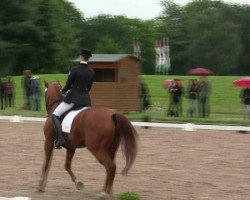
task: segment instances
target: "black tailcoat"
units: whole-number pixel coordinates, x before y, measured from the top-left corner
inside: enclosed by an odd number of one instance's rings
[[[89,92],[92,86],[94,76],[94,72],[92,68],[91,68],[86,64],[82,64],[82,63],[72,68],[70,72],[65,86],[62,91],[63,94],[67,94],[63,101],[66,103],[71,103],[71,102],[76,105],[89,106],[91,106],[91,102]]]

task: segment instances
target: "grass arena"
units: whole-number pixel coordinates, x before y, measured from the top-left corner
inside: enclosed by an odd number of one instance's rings
[[[249,199],[250,193],[250,134],[240,134],[235,131],[199,130],[192,132],[187,132],[180,129],[172,128],[156,128],[144,129],[136,126],[139,136],[139,146],[137,158],[127,177],[122,176],[120,172],[124,166],[124,160],[119,149],[116,160],[117,162],[117,173],[115,179],[113,191],[115,197],[121,192],[132,191],[138,192],[143,200],[225,200],[231,199],[236,200],[240,199],[244,200]],[[46,191],[42,193],[37,192],[38,182],[40,178],[42,165],[44,157],[43,146],[44,139],[43,132],[43,126],[44,122],[32,122],[14,123],[1,121],[0,126],[1,131],[0,142],[0,197],[5,197],[24,196],[29,197],[33,200],[58,200],[97,199],[97,194],[101,192],[105,176],[105,170],[86,149],[77,149],[73,162],[72,168],[78,179],[84,183],[84,190],[77,190],[71,181],[68,173],[64,170],[65,150],[55,150],[54,153]]]

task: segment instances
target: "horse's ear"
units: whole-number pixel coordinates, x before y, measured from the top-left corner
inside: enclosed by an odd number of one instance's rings
[[[58,79],[57,82],[58,83],[60,87],[62,87],[60,81]]]
[[[44,79],[44,84],[47,89],[48,87],[49,83],[45,80]]]

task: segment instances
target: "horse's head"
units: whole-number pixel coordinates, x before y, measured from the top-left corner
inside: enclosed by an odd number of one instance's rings
[[[61,85],[59,81],[55,81],[51,83],[49,83],[46,81],[44,81],[45,87],[45,100],[47,113],[49,114],[54,111],[51,109],[55,109],[56,105],[57,105],[62,101],[63,97],[61,91]]]

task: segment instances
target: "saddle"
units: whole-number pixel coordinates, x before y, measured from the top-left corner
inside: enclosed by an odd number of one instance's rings
[[[62,126],[62,132],[65,133],[70,133],[72,123],[77,114],[82,111],[89,109],[91,107],[77,106],[73,106],[72,109],[71,109],[62,115],[60,118]]]

